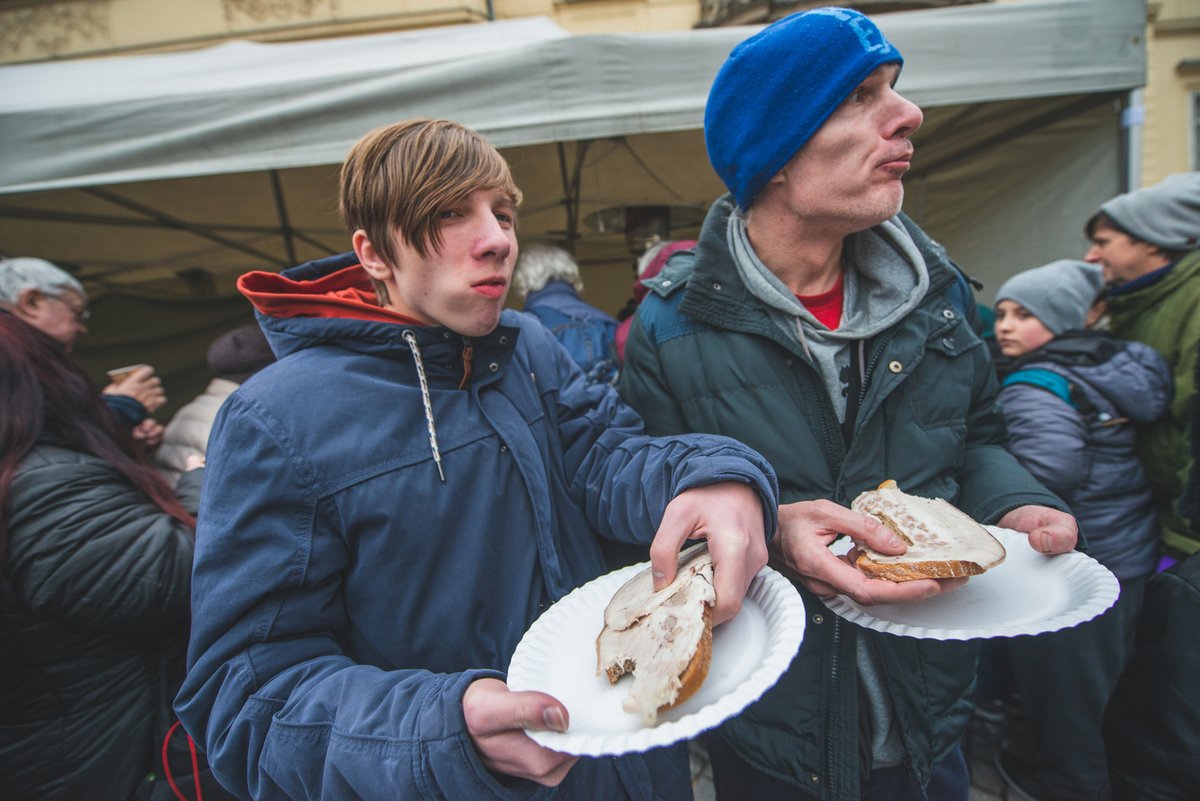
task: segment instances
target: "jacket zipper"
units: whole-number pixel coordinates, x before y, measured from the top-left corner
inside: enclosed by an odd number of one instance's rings
[[[836,690],[838,681],[841,629],[836,615],[832,618],[833,632],[833,651],[830,668],[830,685],[836,689],[831,695],[832,699],[828,709],[826,724],[829,738],[835,747],[841,737],[834,729],[837,716],[835,710],[838,703],[838,694]],[[821,798],[828,798],[835,781],[834,774],[836,768],[835,759],[835,748],[831,747],[826,749],[826,773],[824,785],[821,789]]]

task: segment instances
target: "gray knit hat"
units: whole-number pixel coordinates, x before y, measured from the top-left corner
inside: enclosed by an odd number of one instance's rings
[[[1116,224],[1121,230],[1135,238],[1168,251],[1188,251],[1200,247],[1200,172],[1195,171],[1170,175],[1157,184],[1120,195],[1103,204],[1100,211]]]
[[[1070,330],[1083,329],[1088,312],[1104,287],[1101,268],[1097,265],[1075,260],[1059,260],[1043,266],[1024,271],[1007,280],[998,290],[995,300],[996,305],[1003,300],[1011,300],[1024,307],[1039,320],[1056,336]]]

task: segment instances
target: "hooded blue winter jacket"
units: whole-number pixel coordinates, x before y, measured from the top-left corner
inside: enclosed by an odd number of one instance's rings
[[[723,480],[752,484],[763,500],[766,532],[774,532],[777,490],[771,467],[756,453],[730,439],[715,436],[645,437],[641,419],[608,388],[585,385],[584,376],[546,330],[530,317],[506,310],[493,333],[470,341],[447,329],[347,317],[336,289],[370,292],[351,253],[275,274],[255,273],[241,279],[279,361],[251,378],[223,406],[213,427],[197,535],[189,672],[175,703],[180,719],[206,753],[220,781],[242,797],[314,799],[690,799],[686,756],[679,747],[615,759],[580,759],[557,789],[496,777],[482,767],[466,730],[460,700],[472,680],[502,674],[526,628],[554,601],[605,570],[595,534],[630,543],[649,543],[668,501],[682,490]]]

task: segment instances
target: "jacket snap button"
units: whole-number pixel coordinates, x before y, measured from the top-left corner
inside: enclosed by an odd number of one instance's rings
[[[790,357],[785,359],[785,364],[789,366],[793,365],[793,361]]]
[[[955,315],[954,311],[948,308],[943,310],[942,315],[947,319],[954,319]]]
[[[721,284],[716,282],[714,282],[712,286],[714,290],[720,291],[721,289]]]
[[[508,451],[507,445],[502,444],[499,450],[503,453],[507,453]]]
[[[493,372],[494,372],[498,371],[499,367],[498,363],[493,362],[489,364],[489,370]]]
[[[501,336],[499,339],[499,344],[504,345],[506,345],[508,341],[506,336]]]
[[[818,613],[813,615],[812,619],[815,624],[822,624],[824,620],[823,615]]]
[[[893,360],[889,363],[888,368],[891,372],[897,374],[903,372],[903,365],[898,361]]]
[[[670,286],[672,282],[671,281],[670,279],[664,279],[660,284],[664,287]]]
[[[817,774],[812,774],[809,778],[811,783],[816,784],[820,784],[820,778]]]
[[[943,338],[942,342],[943,346],[949,349],[953,346],[953,342],[949,337]]]

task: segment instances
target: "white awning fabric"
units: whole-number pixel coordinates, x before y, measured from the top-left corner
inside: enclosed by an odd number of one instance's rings
[[[480,130],[501,147],[695,129],[700,127],[706,95],[713,76],[732,47],[756,29],[741,27],[648,34],[571,36],[547,19],[530,18],[360,37],[271,44],[236,42],[197,51],[0,67],[0,194],[338,163],[356,138],[377,125],[416,115],[450,118]],[[979,5],[883,15],[876,22],[908,58],[902,79],[904,94],[924,107],[1124,90],[1144,83],[1143,4],[1124,0],[1038,0],[1034,2]]]
[[[723,189],[708,165],[700,128],[710,82],[731,49],[758,28],[742,27],[646,34],[570,35],[547,19],[532,18],[337,39],[271,44],[236,42],[196,51],[0,67],[0,253],[44,257],[74,271],[88,289],[94,315],[74,354],[100,380],[106,367],[144,361],[156,364],[175,402],[185,401],[206,385],[204,354],[210,339],[251,314],[232,286],[237,275],[252,269],[277,269],[349,248],[337,218],[337,166],[355,140],[374,127],[414,116],[446,117],[480,130],[502,149],[525,196],[519,227],[520,242],[569,241],[584,271],[585,299],[615,314],[631,291],[633,258],[621,234],[588,229],[587,215],[615,205],[641,203],[687,206],[693,220]],[[1143,0],[1028,0],[886,14],[874,18],[907,59],[897,89],[925,109],[904,206],[970,274],[987,283],[981,300],[1013,272],[1083,252],[1082,221],[1118,190],[1126,173],[1121,100],[1145,81]],[[695,226],[671,231],[672,237],[694,238]]]

